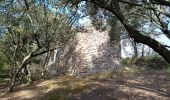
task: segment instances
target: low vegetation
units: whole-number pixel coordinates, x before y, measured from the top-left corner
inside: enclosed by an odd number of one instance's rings
[[[152,57],[138,58],[127,58],[123,59],[123,64],[126,66],[134,66],[132,65],[143,67],[150,69],[164,69],[168,67],[168,62],[166,62],[163,58],[159,57],[155,56],[157,57]]]
[[[97,99],[115,99],[146,100],[148,99],[169,100],[170,96],[170,46],[164,39],[170,40],[170,31],[169,27],[170,19],[170,0],[0,0],[0,99],[19,100],[25,99],[40,100],[52,100],[56,99],[61,100],[70,99],[70,98],[74,100],[88,97],[87,100],[90,98],[93,100]],[[74,40],[76,33],[84,32],[86,34],[83,23],[87,19],[91,21],[89,24],[93,26],[98,32],[106,31],[109,35],[107,43],[114,48],[118,48],[112,53],[103,54],[92,52],[93,57],[86,57],[90,60],[81,59],[77,59],[74,55],[82,57],[79,53],[75,53],[73,49],[77,50],[76,46],[80,40]],[[90,73],[86,76],[77,75],[73,76],[65,75],[70,72],[68,70],[68,64],[71,67],[73,74],[78,74],[80,69],[78,68],[79,62],[84,63],[89,63],[90,67],[94,66],[98,67],[102,66],[106,67],[102,59],[109,55],[111,59],[107,59],[107,64],[112,67],[120,65],[119,60],[121,63],[121,47],[127,51],[126,47],[130,47],[132,48],[125,53],[131,56],[122,60],[123,65],[117,70],[116,68],[108,71],[104,71],[104,67],[102,72]],[[94,48],[96,51],[103,52],[110,51],[109,47]],[[112,56],[116,57],[115,64],[112,66]],[[89,49],[85,54],[90,56]],[[102,58],[93,55],[94,54],[99,54]],[[93,47],[94,43],[92,41],[90,46]],[[81,46],[77,51],[82,51]],[[74,60],[76,64],[71,64]],[[90,68],[84,70],[94,70]],[[96,61],[97,57],[101,59]],[[158,39],[165,41],[161,42]],[[89,61],[94,61],[95,63],[93,63]],[[85,45],[89,42],[82,44]]]

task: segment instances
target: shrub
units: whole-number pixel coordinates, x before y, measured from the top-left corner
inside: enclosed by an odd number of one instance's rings
[[[112,70],[108,71],[104,71],[99,73],[93,73],[86,77],[88,81],[89,80],[93,80],[102,81],[109,79],[116,79],[117,77],[122,75],[121,70]]]
[[[141,66],[144,67],[156,69],[162,69],[167,68],[168,62],[166,62],[163,58],[159,57],[146,57],[144,58],[127,58],[123,59],[123,64],[128,66],[131,65]]]

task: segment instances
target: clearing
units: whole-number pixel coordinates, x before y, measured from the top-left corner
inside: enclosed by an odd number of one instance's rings
[[[86,77],[84,77],[62,76],[46,80],[44,80],[36,81],[28,85],[20,85],[15,87],[13,93],[6,93],[7,88],[6,88],[2,86],[0,88],[0,100],[170,100],[170,75],[169,77],[165,70],[156,69],[158,70],[153,69],[155,70],[142,71],[135,73],[131,73],[127,75],[120,75],[115,78],[109,79],[97,77],[94,75]]]

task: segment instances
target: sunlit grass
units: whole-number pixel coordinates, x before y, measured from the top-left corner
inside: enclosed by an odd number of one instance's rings
[[[170,76],[170,63],[167,67],[166,71],[169,76]]]
[[[8,84],[9,82],[9,80],[8,79],[4,79],[0,78],[0,85],[3,84]]]
[[[59,88],[54,91],[50,92],[45,95],[46,99],[47,100],[65,100],[69,98],[71,96],[78,93],[82,93],[81,92],[86,90],[90,88],[91,87],[89,83],[88,85],[88,81],[94,81],[92,80],[98,81],[102,81],[110,79],[113,80],[117,78],[121,78],[120,77],[125,75],[139,72],[143,70],[142,68],[136,67],[135,70],[133,66],[133,68],[129,67],[130,68],[125,67],[127,68],[124,68],[118,71],[117,70],[107,71],[99,73],[93,73],[85,77],[81,78],[74,77],[70,76],[65,76],[61,78],[62,80],[63,81],[59,80],[57,80],[59,81],[53,84],[55,85],[56,83],[58,87]],[[51,87],[49,84],[48,87]]]
[[[49,81],[45,82],[38,86],[41,86],[44,90],[46,94],[40,99],[42,100],[64,100],[68,98],[68,97],[73,95],[77,93],[79,93],[89,88],[90,86],[86,81],[84,78],[79,78],[72,76],[63,76],[57,79],[52,80],[54,81]]]
[[[93,73],[87,76],[81,76],[83,77],[77,76],[72,76],[66,75],[55,77],[52,79],[40,81],[36,86],[40,91],[43,95],[39,98],[37,99],[42,100],[66,100],[71,97],[72,97],[76,94],[83,93],[81,92],[89,91],[93,86],[93,82],[105,81],[110,80],[116,80],[126,75],[139,72],[143,70],[139,67],[125,67],[119,70],[114,70],[106,71],[98,73]]]
[[[110,71],[106,71],[98,73],[93,73],[87,76],[86,75],[86,80],[93,80],[98,81],[102,81],[110,79],[116,79],[119,75],[119,77],[123,75],[122,74],[120,70],[112,70]]]
[[[133,74],[143,72],[141,71],[147,70],[143,67],[135,66],[127,66],[122,69],[122,73],[125,75]]]

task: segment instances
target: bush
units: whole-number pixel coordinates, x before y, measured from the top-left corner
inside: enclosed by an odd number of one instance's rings
[[[4,74],[9,70],[9,66],[8,61],[5,57],[5,56],[0,53],[0,74]]]
[[[149,68],[160,69],[167,68],[168,64],[168,62],[166,62],[163,58],[159,57],[156,57],[148,59],[148,62],[147,63]]]
[[[133,58],[123,58],[122,61],[123,65],[130,65],[131,63],[131,59]]]
[[[163,58],[159,57],[146,57],[144,58],[127,58],[123,59],[123,64],[128,66],[131,65],[141,66],[144,67],[156,69],[162,69],[167,68],[168,62],[166,62]]]
[[[105,71],[98,73],[92,73],[88,76],[87,77],[86,76],[87,80],[92,80],[103,81],[109,79],[115,79],[119,76],[122,76],[121,70],[111,70],[109,71]]]
[[[170,76],[170,64],[168,64],[167,67],[166,71],[169,76]]]
[[[8,84],[9,82],[9,80],[4,79],[0,78],[0,85]]]

